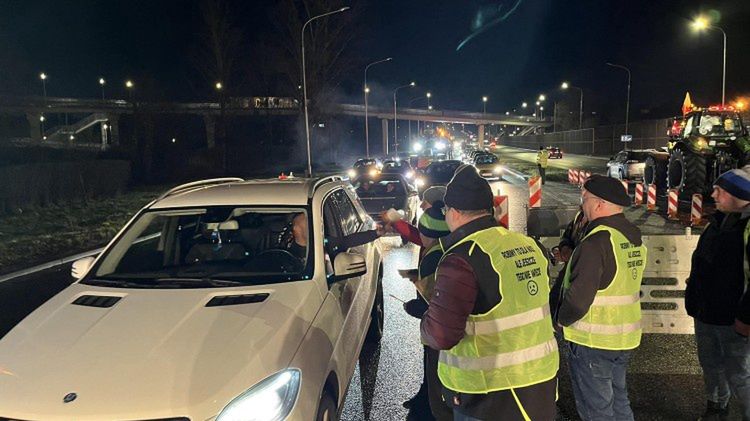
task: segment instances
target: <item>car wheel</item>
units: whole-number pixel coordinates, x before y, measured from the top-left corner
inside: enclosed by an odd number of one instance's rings
[[[338,421],[338,413],[336,403],[331,394],[326,391],[324,391],[323,395],[320,402],[316,419],[318,421]]]
[[[384,304],[382,278],[382,267],[381,265],[377,285],[376,296],[371,311],[371,320],[365,341],[369,344],[378,344],[383,335],[384,319]]]

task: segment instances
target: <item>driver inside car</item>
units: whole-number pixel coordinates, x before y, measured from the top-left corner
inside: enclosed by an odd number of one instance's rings
[[[291,254],[298,258],[303,260],[306,258],[308,239],[308,225],[306,215],[303,213],[299,213],[293,218],[292,225],[292,236],[293,240],[288,244],[287,249]]]

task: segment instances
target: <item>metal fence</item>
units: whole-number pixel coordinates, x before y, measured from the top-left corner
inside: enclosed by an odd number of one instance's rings
[[[624,145],[620,139],[621,134],[625,133],[624,124],[597,127],[579,130],[563,131],[536,135],[507,137],[502,140],[503,144],[510,146],[529,149],[537,149],[541,146],[554,146],[559,147],[566,153],[609,156],[623,149]],[[667,141],[666,130],[669,119],[657,119],[630,123],[628,129],[634,140],[628,144],[628,149],[647,149],[665,146]]]

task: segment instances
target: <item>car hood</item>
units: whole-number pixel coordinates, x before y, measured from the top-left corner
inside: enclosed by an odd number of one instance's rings
[[[230,400],[270,374],[287,367],[319,308],[322,298],[316,283],[312,280],[255,287],[194,289],[127,289],[95,287],[79,284],[70,286],[35,311],[0,340],[0,417],[54,420],[150,419],[182,416],[203,419],[216,415]],[[255,294],[270,294],[263,302],[213,307],[205,307],[209,300],[220,295]],[[99,295],[122,297],[111,308],[99,308],[70,304],[82,295]],[[63,397],[75,392],[77,400],[63,404]]]

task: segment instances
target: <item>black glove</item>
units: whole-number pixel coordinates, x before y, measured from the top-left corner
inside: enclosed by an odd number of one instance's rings
[[[421,319],[425,312],[427,311],[428,305],[425,300],[417,299],[413,299],[404,303],[403,306],[404,310],[411,316],[416,318]]]

